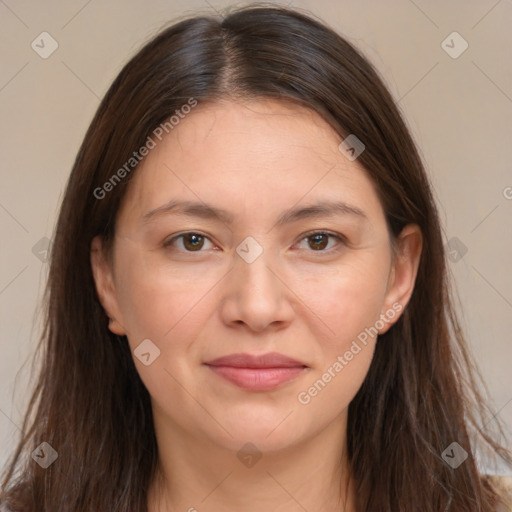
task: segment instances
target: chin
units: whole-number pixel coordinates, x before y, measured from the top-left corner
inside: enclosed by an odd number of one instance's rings
[[[230,450],[237,452],[248,443],[253,444],[260,452],[269,452],[283,450],[297,443],[299,440],[300,435],[298,426],[290,424],[287,420],[283,421],[289,412],[277,420],[257,421],[233,421],[229,425],[223,424],[232,437],[227,434],[217,439],[218,444]]]

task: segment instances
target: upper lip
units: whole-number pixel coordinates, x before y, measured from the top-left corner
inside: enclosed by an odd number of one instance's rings
[[[307,366],[303,363],[279,353],[273,352],[260,355],[253,355],[245,353],[236,353],[220,357],[206,362],[205,364],[212,366],[224,366],[244,368],[278,368],[305,367]]]

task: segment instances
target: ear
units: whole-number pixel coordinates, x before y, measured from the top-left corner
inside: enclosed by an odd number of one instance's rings
[[[112,271],[111,267],[105,257],[102,238],[98,235],[92,240],[90,256],[92,271],[97,293],[100,301],[109,319],[109,330],[115,334],[121,335],[125,335],[126,331],[123,325],[115,289]]]
[[[408,224],[402,230],[397,239],[397,253],[393,262],[388,282],[388,288],[381,313],[381,318],[385,318],[385,325],[383,329],[379,329],[379,334],[384,334],[396,322],[407,305],[413,292],[420,261],[423,243],[423,237],[419,226],[415,224]],[[388,311],[394,311],[396,314],[391,318],[385,316]]]

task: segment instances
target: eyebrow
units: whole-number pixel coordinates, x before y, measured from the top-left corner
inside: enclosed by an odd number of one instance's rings
[[[280,226],[308,218],[329,217],[340,215],[348,215],[365,220],[369,220],[364,211],[358,207],[346,203],[342,201],[316,201],[316,203],[304,206],[294,207],[284,211],[276,221],[275,226]],[[226,210],[201,202],[172,200],[167,203],[148,212],[143,215],[142,219],[144,223],[148,222],[154,218],[173,213],[174,214],[198,217],[207,220],[219,220],[225,224],[232,225],[234,221],[235,215]]]

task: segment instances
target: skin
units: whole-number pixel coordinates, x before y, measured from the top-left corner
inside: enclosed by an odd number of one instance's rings
[[[272,100],[224,101],[200,104],[153,149],[138,168],[118,213],[112,259],[105,257],[100,236],[91,245],[91,262],[99,298],[110,320],[110,331],[127,337],[133,352],[143,339],[150,339],[161,353],[148,367],[134,356],[136,367],[151,396],[159,454],[159,472],[152,484],[148,500],[149,511],[211,511],[226,510],[294,512],[336,510],[354,511],[354,485],[344,486],[349,473],[345,457],[347,409],[369,370],[377,337],[372,337],[308,404],[299,403],[298,394],[308,390],[349,348],[358,335],[397,305],[404,309],[412,294],[422,246],[421,230],[414,224],[403,228],[394,257],[382,207],[371,179],[357,160],[350,161],[337,149],[342,139],[317,113],[292,103]],[[270,391],[245,390],[219,377],[203,362],[238,351],[259,355],[273,350],[303,362],[308,368],[295,378]],[[172,213],[155,215],[144,223],[143,215],[173,199],[197,201],[228,210],[233,216],[233,223]],[[328,200],[341,200],[362,210],[367,218],[349,214],[305,218],[277,226],[277,219],[286,209]],[[255,239],[264,252],[249,264],[235,250],[248,235]],[[249,441],[262,456],[251,468],[242,463],[236,454]],[[163,244],[174,236],[191,231],[207,237],[203,239],[179,238],[166,248]],[[306,236],[313,230],[334,232],[346,238],[344,242],[335,238]],[[400,312],[378,329],[383,334],[400,317]]]

